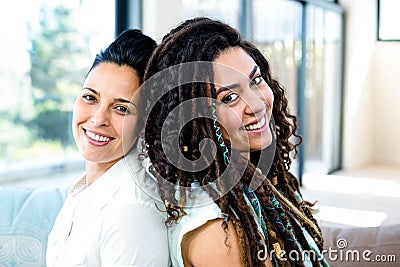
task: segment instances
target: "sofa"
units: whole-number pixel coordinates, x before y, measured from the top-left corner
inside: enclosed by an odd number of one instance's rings
[[[45,266],[45,258],[47,238],[57,215],[67,195],[68,187],[39,188],[0,187],[0,267],[12,266],[35,267]],[[383,266],[388,267],[400,266],[400,229],[399,224],[389,224],[376,227],[353,227],[322,221],[318,222],[322,229],[324,240],[325,257],[332,266]],[[377,255],[387,257],[384,263],[376,260]]]

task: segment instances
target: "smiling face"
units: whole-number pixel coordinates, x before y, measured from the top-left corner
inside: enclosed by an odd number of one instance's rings
[[[114,163],[120,159],[133,145],[137,137],[137,126],[138,118],[136,100],[132,98],[135,92],[139,87],[139,79],[135,70],[125,65],[119,66],[113,63],[99,63],[88,75],[84,83],[83,87],[74,104],[72,128],[75,141],[82,155],[87,161],[95,163]]]
[[[236,47],[227,49],[215,60],[214,76],[214,80],[217,96],[217,111],[218,121],[225,129],[224,136],[229,139],[233,148],[241,152],[244,156],[248,157],[250,151],[262,150],[270,145],[272,141],[272,133],[269,124],[272,114],[272,110],[274,97],[272,91],[262,77],[259,68],[253,59],[241,48]]]

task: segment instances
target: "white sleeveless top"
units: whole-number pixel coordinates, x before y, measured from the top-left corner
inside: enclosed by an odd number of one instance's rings
[[[218,218],[224,218],[220,209],[212,200],[206,191],[201,188],[194,188],[190,199],[188,196],[186,206],[184,210],[187,214],[181,218],[177,224],[173,223],[168,228],[168,236],[169,248],[172,265],[174,267],[178,266],[180,267],[184,267],[183,260],[181,252],[181,243],[184,235],[189,232],[203,225],[208,221]]]
[[[213,201],[206,191],[199,187],[193,189],[191,197],[187,197],[187,202],[184,208],[186,215],[179,220],[177,224],[173,223],[168,228],[168,238],[170,258],[173,267],[184,267],[181,249],[181,243],[184,235],[189,232],[205,224],[207,221],[219,218],[225,218],[220,209]],[[309,233],[303,228],[302,230],[311,247],[316,253],[321,261],[319,266],[329,266]],[[305,253],[304,263],[306,267],[310,267],[313,265]]]

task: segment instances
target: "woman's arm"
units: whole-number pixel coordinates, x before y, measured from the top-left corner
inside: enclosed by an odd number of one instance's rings
[[[200,227],[192,231],[185,234],[182,240],[181,247],[182,255],[185,266],[194,266],[198,267],[207,266],[243,266],[241,258],[241,250],[237,234],[231,222],[228,223],[228,227],[225,231],[221,225],[224,219],[216,219],[209,221]]]

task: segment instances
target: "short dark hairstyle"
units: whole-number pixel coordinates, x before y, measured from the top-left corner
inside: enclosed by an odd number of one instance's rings
[[[88,73],[96,66],[101,63],[114,63],[120,66],[125,65],[135,69],[139,77],[140,83],[142,83],[145,69],[148,61],[152,53],[156,46],[156,42],[150,37],[143,34],[139,29],[128,29],[123,32],[104,50],[97,54],[93,63]]]

